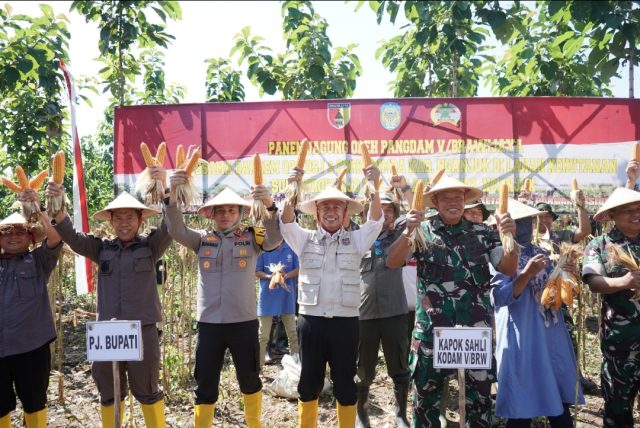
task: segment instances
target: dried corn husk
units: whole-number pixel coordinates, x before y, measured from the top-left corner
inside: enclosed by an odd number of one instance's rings
[[[510,254],[520,248],[520,245],[516,243],[515,239],[512,234],[513,233],[508,232],[504,233],[500,232],[500,238],[502,243],[503,249],[505,254]],[[498,213],[502,215],[508,212],[508,200],[509,190],[508,186],[505,182],[501,188],[499,198]]]
[[[272,274],[271,281],[270,279],[269,289],[275,289],[278,285],[287,291],[290,291],[286,283],[284,275],[285,265],[281,263],[276,263],[278,264],[271,263],[268,267]]]
[[[302,197],[302,182],[299,183],[296,181],[289,183],[289,184],[285,194],[288,203],[295,207],[297,203]],[[304,170],[304,166],[306,159],[307,153],[310,147],[310,143],[305,137],[301,142],[300,148],[297,159],[296,166],[299,170]]]
[[[412,230],[409,237],[409,241],[411,248],[414,252],[424,252],[428,249],[426,236],[421,226],[419,226]],[[424,210],[424,196],[423,192],[424,188],[424,183],[422,180],[418,180],[415,187],[412,204],[412,209],[420,211]]]
[[[252,205],[251,214],[250,214],[254,224],[258,224],[262,222],[265,218],[270,218],[270,214],[267,210],[262,200],[254,200]],[[262,165],[260,157],[258,153],[255,153],[253,159],[253,163],[254,185],[262,185],[263,183]]]
[[[163,167],[160,161],[164,161],[164,157],[166,153],[166,146],[164,142],[158,147],[156,157],[152,156],[149,148],[145,142],[140,143],[140,148],[146,167],[144,171],[140,175],[135,185],[135,191],[143,196],[147,204],[160,204],[164,197],[165,183],[161,180],[152,179],[150,168],[157,166]]]
[[[398,202],[396,203],[402,204],[402,203],[404,196],[402,190],[398,188],[394,188],[392,185],[389,189],[389,191],[393,191],[394,197],[394,201]],[[398,175],[398,173],[397,169],[395,165],[391,165],[391,171],[392,177]]]
[[[193,172],[200,161],[201,157],[200,149],[190,145],[186,159],[183,164],[183,168],[188,177],[188,181],[187,183],[176,186],[176,197],[179,203],[186,207],[190,206],[199,197],[194,181]],[[178,152],[175,156],[178,157]]]
[[[611,265],[620,265],[622,266],[631,272],[635,271],[640,270],[640,267],[629,247],[625,251],[621,246],[612,245],[608,247],[607,256],[608,260]],[[640,290],[636,290],[631,300],[640,300]]]
[[[572,274],[563,270],[564,266],[569,263],[576,264],[582,252],[582,247],[578,244],[562,243],[560,247],[560,252],[554,269],[549,276],[541,298],[541,304],[547,309],[552,308],[557,311],[563,302],[570,307],[573,305],[574,295],[579,293],[579,288],[577,280]]]

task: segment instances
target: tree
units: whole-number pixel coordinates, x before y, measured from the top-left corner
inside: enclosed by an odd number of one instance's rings
[[[241,73],[231,67],[229,60],[222,58],[211,58],[205,61],[208,65],[205,85],[206,87],[206,98],[207,102],[225,102],[244,101],[245,97],[244,87],[241,82]]]
[[[59,61],[68,59],[69,33],[65,22],[67,18],[63,15],[54,16],[52,7],[40,4],[42,15],[36,18],[20,15],[13,16],[10,5],[6,5],[4,10],[0,10],[0,109],[4,112],[0,118],[0,141],[6,156],[0,157],[0,168],[4,169],[19,164],[32,174],[45,167],[51,154],[62,146],[62,122],[64,118],[63,79],[58,66]]]
[[[372,1],[368,3],[376,15],[379,24],[386,15],[393,24],[401,9],[409,23],[401,34],[383,42],[376,55],[389,70],[395,74],[395,79],[389,84],[396,97],[434,96],[472,96],[477,94],[483,60],[490,57],[482,54],[486,49],[484,43],[489,32],[484,22],[476,23],[477,10],[489,3],[464,1],[446,2],[400,1]],[[358,8],[364,3],[360,1]]]
[[[605,39],[596,40],[592,39],[594,23],[582,18],[585,13],[577,14],[581,19],[572,18],[571,9],[581,9],[585,6],[580,2],[572,5],[568,3],[562,7],[558,7],[560,2],[536,3],[536,10],[521,8],[512,16],[519,20],[511,33],[499,33],[507,47],[504,56],[496,62],[494,66],[487,65],[487,77],[493,92],[499,95],[522,96],[532,95],[539,96],[611,96],[611,92],[608,88],[610,81],[617,69],[617,65],[613,68],[602,61],[602,56],[598,55],[597,60],[590,53],[600,45],[605,46],[609,40]],[[586,42],[591,39],[592,47]]]
[[[176,1],[126,1],[108,0],[98,2],[74,1],[71,6],[71,10],[76,10],[84,16],[87,22],[91,21],[97,22],[100,32],[99,48],[101,55],[100,60],[104,62],[105,66],[100,72],[106,83],[105,92],[109,90],[119,105],[125,105],[126,81],[133,82],[140,71],[137,60],[133,53],[134,47],[147,48],[158,46],[166,48],[168,43],[175,38],[166,32],[166,18],[181,19],[181,9]],[[161,23],[150,22],[146,17],[154,15],[161,19]]]
[[[247,26],[235,37],[235,44],[231,51],[230,56],[239,55],[238,64],[247,64],[247,76],[253,84],[259,86],[261,95],[265,92],[272,95],[279,91],[284,100],[342,98],[352,96],[356,86],[356,80],[362,71],[358,57],[352,52],[355,46],[339,47],[331,53],[332,44],[327,35],[327,22],[314,11],[312,3],[308,1],[285,1],[282,6],[283,30],[287,51],[274,57],[271,53],[271,49],[264,45],[262,37],[252,36]]]

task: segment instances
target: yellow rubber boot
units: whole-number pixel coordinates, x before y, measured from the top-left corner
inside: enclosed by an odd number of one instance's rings
[[[141,406],[146,427],[149,428],[164,428],[165,426],[164,404],[164,400],[162,399],[152,404],[141,404]]]
[[[338,427],[341,428],[355,428],[356,410],[356,404],[348,406],[342,405],[339,403],[337,403]]]
[[[115,421],[114,410],[113,405],[104,406],[106,405],[101,405],[100,409],[102,420],[102,428],[113,428],[115,425]],[[125,402],[121,401],[120,406],[120,417],[121,423],[124,418],[124,403]]]
[[[0,428],[11,428],[11,411],[4,416],[0,417]]]
[[[26,421],[26,428],[46,428],[47,414],[47,407],[39,411],[31,413],[23,413]]]
[[[261,421],[262,395],[262,391],[258,391],[252,394],[243,394],[245,423],[246,422],[248,428],[262,428]]]
[[[213,422],[215,409],[215,404],[196,404],[194,410],[194,417],[195,419],[194,424],[194,428],[211,428]]]
[[[298,401],[299,427],[302,428],[317,428],[318,404],[318,399],[310,401],[306,402]]]

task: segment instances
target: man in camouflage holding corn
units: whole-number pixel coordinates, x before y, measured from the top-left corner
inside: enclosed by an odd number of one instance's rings
[[[417,261],[418,283],[418,304],[416,308],[416,322],[411,345],[410,366],[415,384],[413,427],[440,427],[440,402],[444,383],[456,371],[433,368],[433,328],[461,326],[492,327],[492,317],[489,292],[491,275],[489,266],[490,262],[499,272],[509,275],[516,274],[518,251],[504,255],[498,233],[483,224],[470,223],[463,218],[464,204],[481,198],[483,191],[444,175],[425,195],[425,205],[438,209],[438,215],[429,221],[424,221],[424,210],[413,209],[408,213],[406,229],[390,248],[386,265],[391,268],[401,267],[411,254],[410,237],[413,230],[419,227],[424,231],[428,250],[414,251]],[[494,376],[491,370],[466,370],[466,402],[467,426],[490,427],[492,420],[490,391]],[[511,232],[515,236],[515,223],[508,213],[496,214],[497,225],[501,233]]]
[[[617,188],[593,218],[597,221],[613,220],[615,226],[607,233],[592,240],[585,250],[582,275],[584,281],[593,292],[602,293],[600,337],[603,361],[601,367],[601,381],[604,403],[603,427],[633,427],[633,406],[634,400],[640,389],[640,271],[628,265],[616,252],[618,248],[625,258],[633,258],[636,265],[640,259],[640,193],[626,188]]]

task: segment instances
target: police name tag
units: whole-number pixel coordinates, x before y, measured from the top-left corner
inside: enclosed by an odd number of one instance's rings
[[[492,333],[491,328],[479,327],[454,327],[450,328],[436,327],[434,329],[434,349],[433,347],[434,357],[433,364],[434,368],[454,368],[477,369],[490,369],[492,362]]]
[[[141,361],[143,358],[143,348],[141,326],[141,321],[127,321],[120,320],[116,321],[87,322],[86,327],[87,338],[86,342],[87,350],[87,357],[88,361]]]

